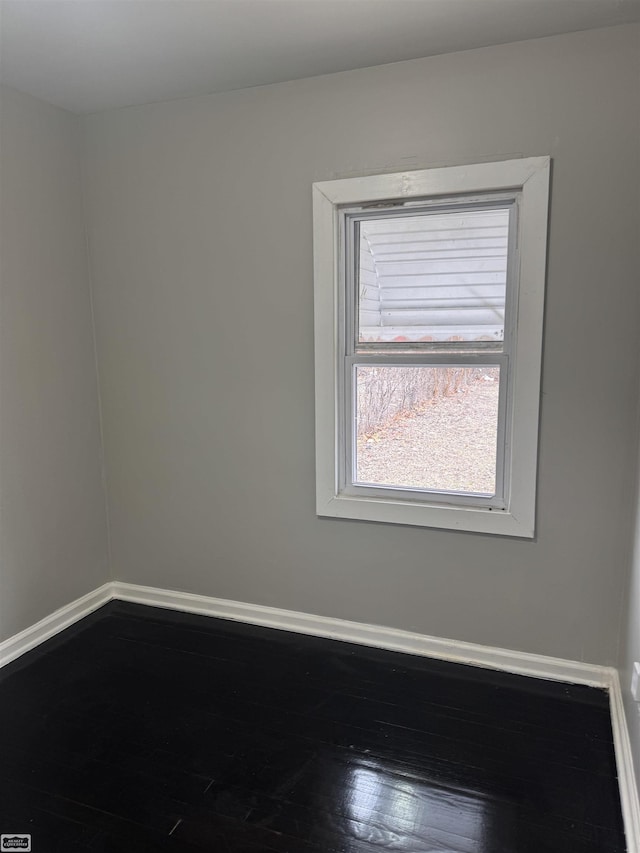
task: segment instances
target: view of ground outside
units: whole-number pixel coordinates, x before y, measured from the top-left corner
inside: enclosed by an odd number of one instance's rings
[[[357,371],[357,422],[356,483],[487,494],[495,494],[499,380],[499,367],[470,368],[450,367],[358,366]]]

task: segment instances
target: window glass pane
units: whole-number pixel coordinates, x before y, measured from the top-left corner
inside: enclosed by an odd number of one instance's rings
[[[496,471],[500,367],[493,365],[480,367],[384,366],[359,366],[355,368],[356,388],[356,483],[491,495],[496,492]]]
[[[394,215],[361,220],[358,272],[359,325],[358,342],[421,341],[501,341],[504,337],[504,322],[509,220],[509,209],[473,209],[461,211],[421,214],[413,216]]]

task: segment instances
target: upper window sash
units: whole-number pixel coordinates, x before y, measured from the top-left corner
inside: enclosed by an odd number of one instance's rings
[[[392,351],[403,352],[435,351],[458,352],[505,352],[505,342],[514,331],[506,328],[512,324],[517,276],[516,255],[519,193],[494,194],[468,198],[436,200],[424,199],[419,202],[340,209],[341,328],[345,337],[343,354]],[[409,245],[401,228],[403,219],[419,241],[450,244],[436,252],[439,257],[430,257],[434,250],[414,252],[409,260],[384,262],[384,254],[370,253],[375,272],[360,269],[359,263],[363,257],[361,231],[368,227],[395,230],[399,243],[391,235],[387,255],[396,246]],[[457,257],[456,231],[459,241],[474,243],[475,249],[463,249],[467,256]],[[480,259],[481,265],[494,269],[476,270],[471,252],[484,252],[492,255]],[[488,229],[495,235],[483,249],[482,229]],[[363,313],[379,325],[363,329]],[[393,328],[407,313],[410,318],[406,328]],[[464,327],[455,314],[474,317]],[[361,311],[361,298],[367,299],[367,311]],[[478,320],[488,321],[491,327],[483,327]],[[464,339],[455,341],[449,339],[459,335]],[[375,292],[377,305],[370,296]],[[428,302],[437,303],[433,309]]]

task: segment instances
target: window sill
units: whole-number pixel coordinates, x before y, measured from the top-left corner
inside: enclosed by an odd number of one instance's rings
[[[530,539],[534,538],[534,524],[525,520],[527,513],[522,513],[519,518],[512,510],[504,510],[465,506],[448,506],[417,502],[396,501],[382,498],[360,497],[337,495],[323,501],[318,501],[317,512],[318,516],[426,527],[497,535]]]

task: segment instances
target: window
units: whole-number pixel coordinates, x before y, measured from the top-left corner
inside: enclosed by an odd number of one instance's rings
[[[544,157],[314,183],[314,253],[315,257],[317,509],[319,515],[529,537],[534,536],[540,374],[550,160]]]

